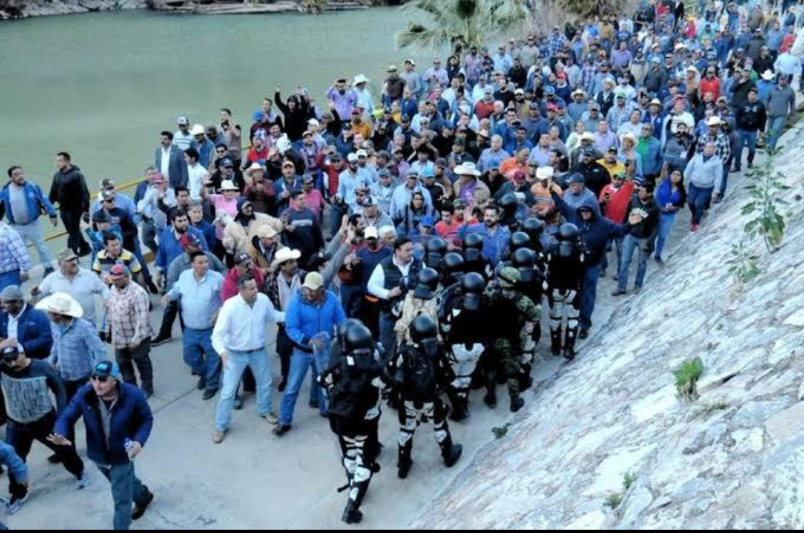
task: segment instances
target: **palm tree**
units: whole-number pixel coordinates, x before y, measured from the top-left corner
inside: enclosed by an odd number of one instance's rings
[[[493,39],[500,34],[509,33],[525,26],[530,19],[530,11],[527,6],[528,0],[413,0],[402,9],[424,16],[428,21],[424,24],[411,22],[406,30],[397,34],[397,44],[400,48],[412,47],[424,50],[436,50],[448,45],[453,49],[457,43],[465,46],[482,45],[484,41]]]

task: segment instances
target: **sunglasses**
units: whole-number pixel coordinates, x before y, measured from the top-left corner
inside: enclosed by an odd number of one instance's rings
[[[105,383],[109,381],[110,377],[111,376],[98,375],[94,375],[93,377],[92,375],[92,380],[99,383]]]

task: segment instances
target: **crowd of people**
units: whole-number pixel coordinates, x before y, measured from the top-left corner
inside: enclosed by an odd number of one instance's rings
[[[431,422],[446,468],[457,464],[463,448],[452,439],[448,423],[469,419],[471,388],[485,389],[484,404],[495,409],[499,385],[507,388],[512,413],[521,410],[542,335],[541,308],[549,306],[549,352],[572,362],[578,341],[590,335],[599,279],[611,272],[617,284],[614,297],[642,291],[651,257],[664,266],[667,240],[681,211],[690,209],[692,233],[704,223],[712,205],[727,200],[729,174],[754,166],[758,146],[772,150],[797,106],[793,80],[801,75],[804,44],[796,32],[804,21],[794,0],[766,6],[753,0],[702,2],[700,16],[686,16],[681,0],[648,0],[633,14],[597,16],[490,49],[458,44],[444,66],[438,57],[421,75],[413,59],[389,68],[380,90],[363,75],[334,80],[321,107],[304,87],[285,97],[279,85],[243,127],[223,108],[217,124],[205,126],[179,116],[176,131],[163,131],[152,163],[132,197],[116,190],[113,179],[102,179],[97,199],[90,197],[85,176],[66,151],[57,155],[57,169],[49,195],[27,180],[22,166],[10,166],[0,198],[0,302],[0,374],[7,421],[6,443],[0,446],[0,461],[9,467],[11,514],[27,500],[27,456],[35,439],[50,449],[83,489],[89,481],[75,446],[75,423],[83,417],[89,457],[112,484],[116,529],[126,529],[144,514],[155,496],[137,478],[133,462],[148,440],[153,419],[147,400],[155,393],[151,348],[171,341],[178,317],[184,358],[206,402],[218,397],[212,440],[223,444],[244,391],[256,394],[256,409],[278,438],[292,430],[295,407],[308,374],[312,377],[309,405],[328,418],[341,447],[349,494],[343,521],[360,523],[362,499],[377,468],[378,429],[384,403],[399,412],[398,477],[407,478],[413,465],[413,436],[421,422]],[[59,215],[70,237],[54,268],[39,219],[44,214],[57,226]],[[20,288],[33,270],[26,243],[36,248],[46,276],[26,296]],[[274,323],[282,378],[274,388],[266,329]],[[158,294],[163,305],[161,327],[153,331],[150,316]],[[113,345],[115,362],[108,361],[106,343]],[[630,280],[635,252],[638,264],[633,285]]]

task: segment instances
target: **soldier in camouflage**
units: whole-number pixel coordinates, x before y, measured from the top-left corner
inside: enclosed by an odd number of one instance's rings
[[[539,308],[526,296],[520,292],[521,274],[516,268],[506,267],[499,274],[497,287],[490,288],[486,295],[490,311],[490,330],[495,332],[497,337],[492,347],[494,353],[497,357],[508,385],[511,411],[516,412],[522,408],[525,402],[520,396],[520,375],[522,364],[531,362],[536,345],[533,340],[534,328],[539,324],[540,316]],[[486,365],[485,370],[488,393],[484,401],[492,408],[496,406],[496,367]]]

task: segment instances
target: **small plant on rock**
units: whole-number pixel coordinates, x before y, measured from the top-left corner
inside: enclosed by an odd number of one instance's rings
[[[700,406],[694,414],[694,419],[706,419],[715,413],[721,411],[725,410],[729,408],[729,404],[721,400],[717,400],[712,402],[706,403]]]
[[[726,261],[729,268],[729,272],[735,276],[740,283],[747,283],[754,279],[761,273],[758,264],[759,256],[751,252],[748,248],[744,239],[737,244],[732,245],[729,259]]]
[[[630,489],[638,479],[638,475],[631,473],[625,473],[623,481],[623,486],[626,492]]]
[[[704,365],[699,356],[694,359],[684,362],[674,373],[676,380],[676,387],[680,399],[685,402],[690,403],[695,401],[700,397],[697,388],[697,384],[704,370]]]
[[[774,169],[775,156],[771,154],[766,158],[762,167],[754,169],[751,176],[752,184],[746,187],[751,198],[747,204],[742,208],[742,215],[754,215],[754,218],[745,223],[744,230],[749,237],[760,236],[770,253],[775,253],[781,247],[786,227],[784,217],[780,212],[781,206],[787,206],[788,202],[780,197],[783,192],[788,191],[791,187],[784,184],[784,177]]]
[[[613,491],[608,493],[604,502],[605,506],[612,510],[616,510],[621,505],[624,498],[624,494],[620,492],[615,492]]]
[[[507,423],[501,427],[493,427],[492,432],[497,440],[504,438],[507,434],[511,426],[511,423]]]

